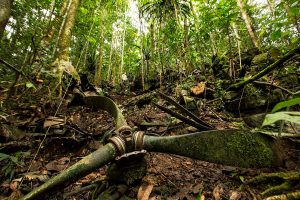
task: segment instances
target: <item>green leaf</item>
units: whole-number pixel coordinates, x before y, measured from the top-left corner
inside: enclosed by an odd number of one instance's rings
[[[239,176],[239,179],[242,180],[240,181],[244,183],[245,179],[243,176]]]
[[[87,39],[90,43],[95,44],[97,43],[95,42],[97,42],[95,38],[91,37],[88,37]]]
[[[0,161],[4,160],[10,157],[9,155],[2,153],[0,153]]]
[[[9,157],[12,162],[18,165],[19,163],[19,161],[17,157],[11,156]]]
[[[299,39],[295,37],[296,38],[292,38],[291,41],[292,44],[296,44],[297,43]]]
[[[289,121],[295,123],[300,124],[300,112],[277,112],[275,113],[266,115],[266,116],[262,125],[263,126],[271,125],[272,124],[276,122],[276,121],[283,120]]]
[[[293,16],[297,16],[299,12],[299,8],[295,7],[291,7],[289,10],[290,12]]]
[[[287,101],[284,101],[277,104],[275,106],[272,111],[273,112],[275,112],[284,108],[299,104],[300,104],[300,98],[294,98]]]
[[[85,16],[88,12],[88,10],[82,7],[80,7],[80,10]]]
[[[266,28],[262,28],[261,32],[259,34],[260,37],[264,37],[264,36],[266,32]]]
[[[279,30],[272,32],[270,36],[273,41],[274,41],[280,38],[281,36],[281,31]]]
[[[26,82],[26,87],[29,88],[34,88],[36,87],[32,84],[34,83],[28,82]]]

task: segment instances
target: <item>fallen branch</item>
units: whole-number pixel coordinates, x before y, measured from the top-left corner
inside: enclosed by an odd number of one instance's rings
[[[173,116],[185,123],[198,129],[199,130],[210,130],[212,129],[208,127],[203,125],[188,118],[176,112],[162,106],[155,103],[152,103],[161,110],[171,115],[172,116]]]
[[[255,81],[252,83],[259,85],[266,85],[271,87],[278,88],[287,93],[291,95],[294,95],[294,93],[287,89],[280,86],[278,86],[274,84],[266,82],[259,81]]]
[[[0,58],[0,63],[4,64],[6,66],[11,69],[18,74],[22,75],[24,77],[30,82],[32,83],[32,80],[22,71],[18,70],[18,69],[7,62],[1,59]]]
[[[300,173],[298,172],[281,172],[277,173],[273,173],[267,174],[265,173],[255,177],[247,182],[249,183],[247,184],[259,184],[266,185],[264,184],[271,185],[268,183],[278,183],[278,185],[274,185],[270,186],[260,194],[265,197],[268,196],[281,194],[285,192],[289,192],[300,187]],[[299,191],[298,194],[299,196]]]
[[[159,95],[168,102],[173,105],[183,113],[190,117],[199,124],[200,124],[206,127],[206,130],[212,130],[213,128],[213,127],[200,119],[194,114],[179,104],[174,100],[166,95],[160,92],[159,91]]]
[[[255,75],[251,77],[237,83],[233,84],[227,88],[227,92],[229,90],[237,90],[245,86],[246,84],[251,83],[256,80],[271,72],[272,71],[277,68],[283,67],[283,63],[295,55],[295,54],[300,53],[300,46],[296,47],[298,48],[295,48],[283,56],[283,57],[276,61],[275,62],[259,72]]]
[[[2,63],[3,64],[17,73],[22,75],[25,76],[26,76],[23,72],[19,70],[7,62],[1,59],[0,58],[0,63]]]
[[[18,69],[7,62],[1,59],[0,58],[0,63],[4,64],[6,66],[11,69],[16,73],[16,77],[15,80],[10,87],[9,92],[8,90],[7,96],[5,102],[5,103],[8,102],[8,101],[12,95],[14,90],[14,88],[18,81],[21,74],[26,80],[27,80],[35,86],[35,85],[29,77],[21,71],[19,70]]]

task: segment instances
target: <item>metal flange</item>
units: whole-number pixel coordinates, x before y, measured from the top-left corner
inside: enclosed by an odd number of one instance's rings
[[[132,136],[132,141],[134,149],[134,151],[141,151],[143,149],[144,143],[144,136],[146,134],[142,131],[137,131],[139,132],[135,132]]]
[[[118,136],[114,136],[108,139],[108,142],[112,143],[116,148],[119,156],[121,156],[126,153],[126,145],[125,141],[121,136],[117,135]]]

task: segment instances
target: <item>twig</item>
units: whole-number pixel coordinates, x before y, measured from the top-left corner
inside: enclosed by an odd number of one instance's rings
[[[278,86],[274,84],[266,82],[259,81],[255,81],[252,83],[260,85],[265,85],[281,89],[281,90],[286,92],[287,93],[291,95],[294,95],[294,93],[287,89],[280,86]]]
[[[12,142],[5,143],[1,144],[3,143],[0,143],[0,149],[6,148],[9,147],[18,148],[27,147],[31,147],[32,145],[33,144],[28,142],[14,141],[10,141]]]
[[[84,187],[82,187],[74,191],[68,192],[70,193],[65,193],[63,196],[64,199],[73,195],[77,194],[77,193],[93,189],[97,187],[99,185],[95,183]]]

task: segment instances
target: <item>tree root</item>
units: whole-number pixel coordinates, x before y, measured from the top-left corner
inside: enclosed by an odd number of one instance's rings
[[[260,194],[264,197],[267,197],[271,195],[279,195],[279,196],[283,195],[288,196],[289,194],[292,198],[293,195],[300,195],[299,191],[295,192],[291,192],[292,191],[300,188],[300,172],[281,172],[277,173],[263,174],[255,177],[247,182],[249,184],[266,184],[269,186]],[[285,194],[282,193],[287,193]]]
[[[293,200],[300,199],[300,191],[297,191],[293,192],[285,194],[277,195],[266,198],[264,199],[267,200]]]

